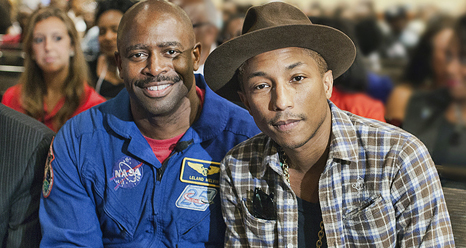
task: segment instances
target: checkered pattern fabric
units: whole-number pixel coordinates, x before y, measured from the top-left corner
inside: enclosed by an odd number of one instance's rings
[[[455,247],[449,216],[437,171],[425,146],[414,136],[391,125],[363,118],[341,110],[329,102],[332,114],[332,133],[329,157],[325,168],[319,179],[319,195],[328,246],[331,247]],[[226,247],[297,247],[298,213],[296,196],[286,182],[279,162],[278,145],[264,134],[260,134],[240,144],[228,153],[221,163],[221,194],[223,215],[227,226],[226,239]],[[259,219],[251,215],[254,188],[261,188],[266,194],[274,193],[274,202],[277,214],[276,219],[272,220]]]

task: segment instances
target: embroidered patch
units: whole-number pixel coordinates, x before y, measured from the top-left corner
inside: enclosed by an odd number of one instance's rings
[[[217,193],[217,189],[209,187],[192,185],[187,185],[177,200],[175,205],[179,208],[181,208],[199,211],[205,211],[213,201]]]
[[[182,182],[200,185],[207,186],[219,187],[219,178],[220,166],[219,168],[220,163],[216,162],[202,160],[191,158],[184,158],[182,164],[182,168],[180,178]]]
[[[51,164],[54,159],[55,159],[52,146],[53,146],[53,142],[54,138],[53,138],[50,146],[45,166],[44,173],[44,178],[42,187],[42,191],[44,198],[47,198],[50,194],[52,189],[54,176],[53,171],[52,165]]]
[[[116,162],[113,168],[113,176],[110,180],[114,181],[115,185],[114,189],[116,190],[119,188],[125,188],[129,189],[133,188],[138,185],[141,181],[143,174],[143,166],[142,168],[143,163],[131,158],[132,157],[125,156]]]

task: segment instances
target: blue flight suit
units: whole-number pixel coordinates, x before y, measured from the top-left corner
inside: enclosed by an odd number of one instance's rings
[[[129,94],[125,89],[116,97],[85,112],[68,121],[58,133],[54,141],[49,156],[51,166],[47,166],[40,206],[40,219],[43,236],[41,247],[75,246],[92,247],[223,247],[225,226],[222,217],[219,196],[219,163],[229,149],[260,132],[250,115],[243,109],[222,98],[209,89],[201,75],[196,73],[196,85],[205,91],[205,99],[200,117],[187,131],[177,144],[171,156],[162,164],[158,161],[149,145],[135,124],[130,111]]]

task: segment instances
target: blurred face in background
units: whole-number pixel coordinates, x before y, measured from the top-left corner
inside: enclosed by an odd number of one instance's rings
[[[32,43],[33,58],[37,64],[42,70],[45,73],[56,73],[64,71],[68,72],[70,62],[70,58],[74,53],[74,49],[71,43],[71,39],[68,33],[67,27],[63,21],[57,17],[50,17],[36,23],[34,27]]]
[[[98,41],[99,39],[100,52],[106,56],[113,58],[114,54],[117,50],[117,32],[119,23],[123,15],[123,13],[117,10],[108,10],[101,15],[97,21],[97,25],[99,28],[99,34]]]
[[[440,85],[435,86],[444,86],[447,77],[446,60],[445,55],[451,39],[453,35],[453,28],[446,28],[434,35],[432,42],[432,50],[433,48],[432,57],[432,67],[434,71],[433,74],[435,78],[435,82]]]
[[[466,44],[461,44],[458,38],[454,37],[450,43],[446,53],[447,68],[448,78],[447,85],[454,100],[466,101],[466,50],[465,48]]]

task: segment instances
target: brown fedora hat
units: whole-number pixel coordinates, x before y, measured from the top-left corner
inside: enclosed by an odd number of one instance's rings
[[[204,72],[205,80],[211,89],[227,99],[233,101],[240,101],[237,93],[239,87],[235,73],[240,66],[247,60],[259,54],[273,50],[289,47],[296,47],[307,48],[320,54],[327,63],[329,70],[332,70],[335,79],[345,72],[352,64],[356,54],[356,49],[350,38],[339,30],[326,26],[313,24],[305,14],[297,8],[289,4],[281,2],[273,2],[264,5],[252,7],[247,11],[242,30],[242,35],[226,42],[215,49],[208,57],[205,63]]]

